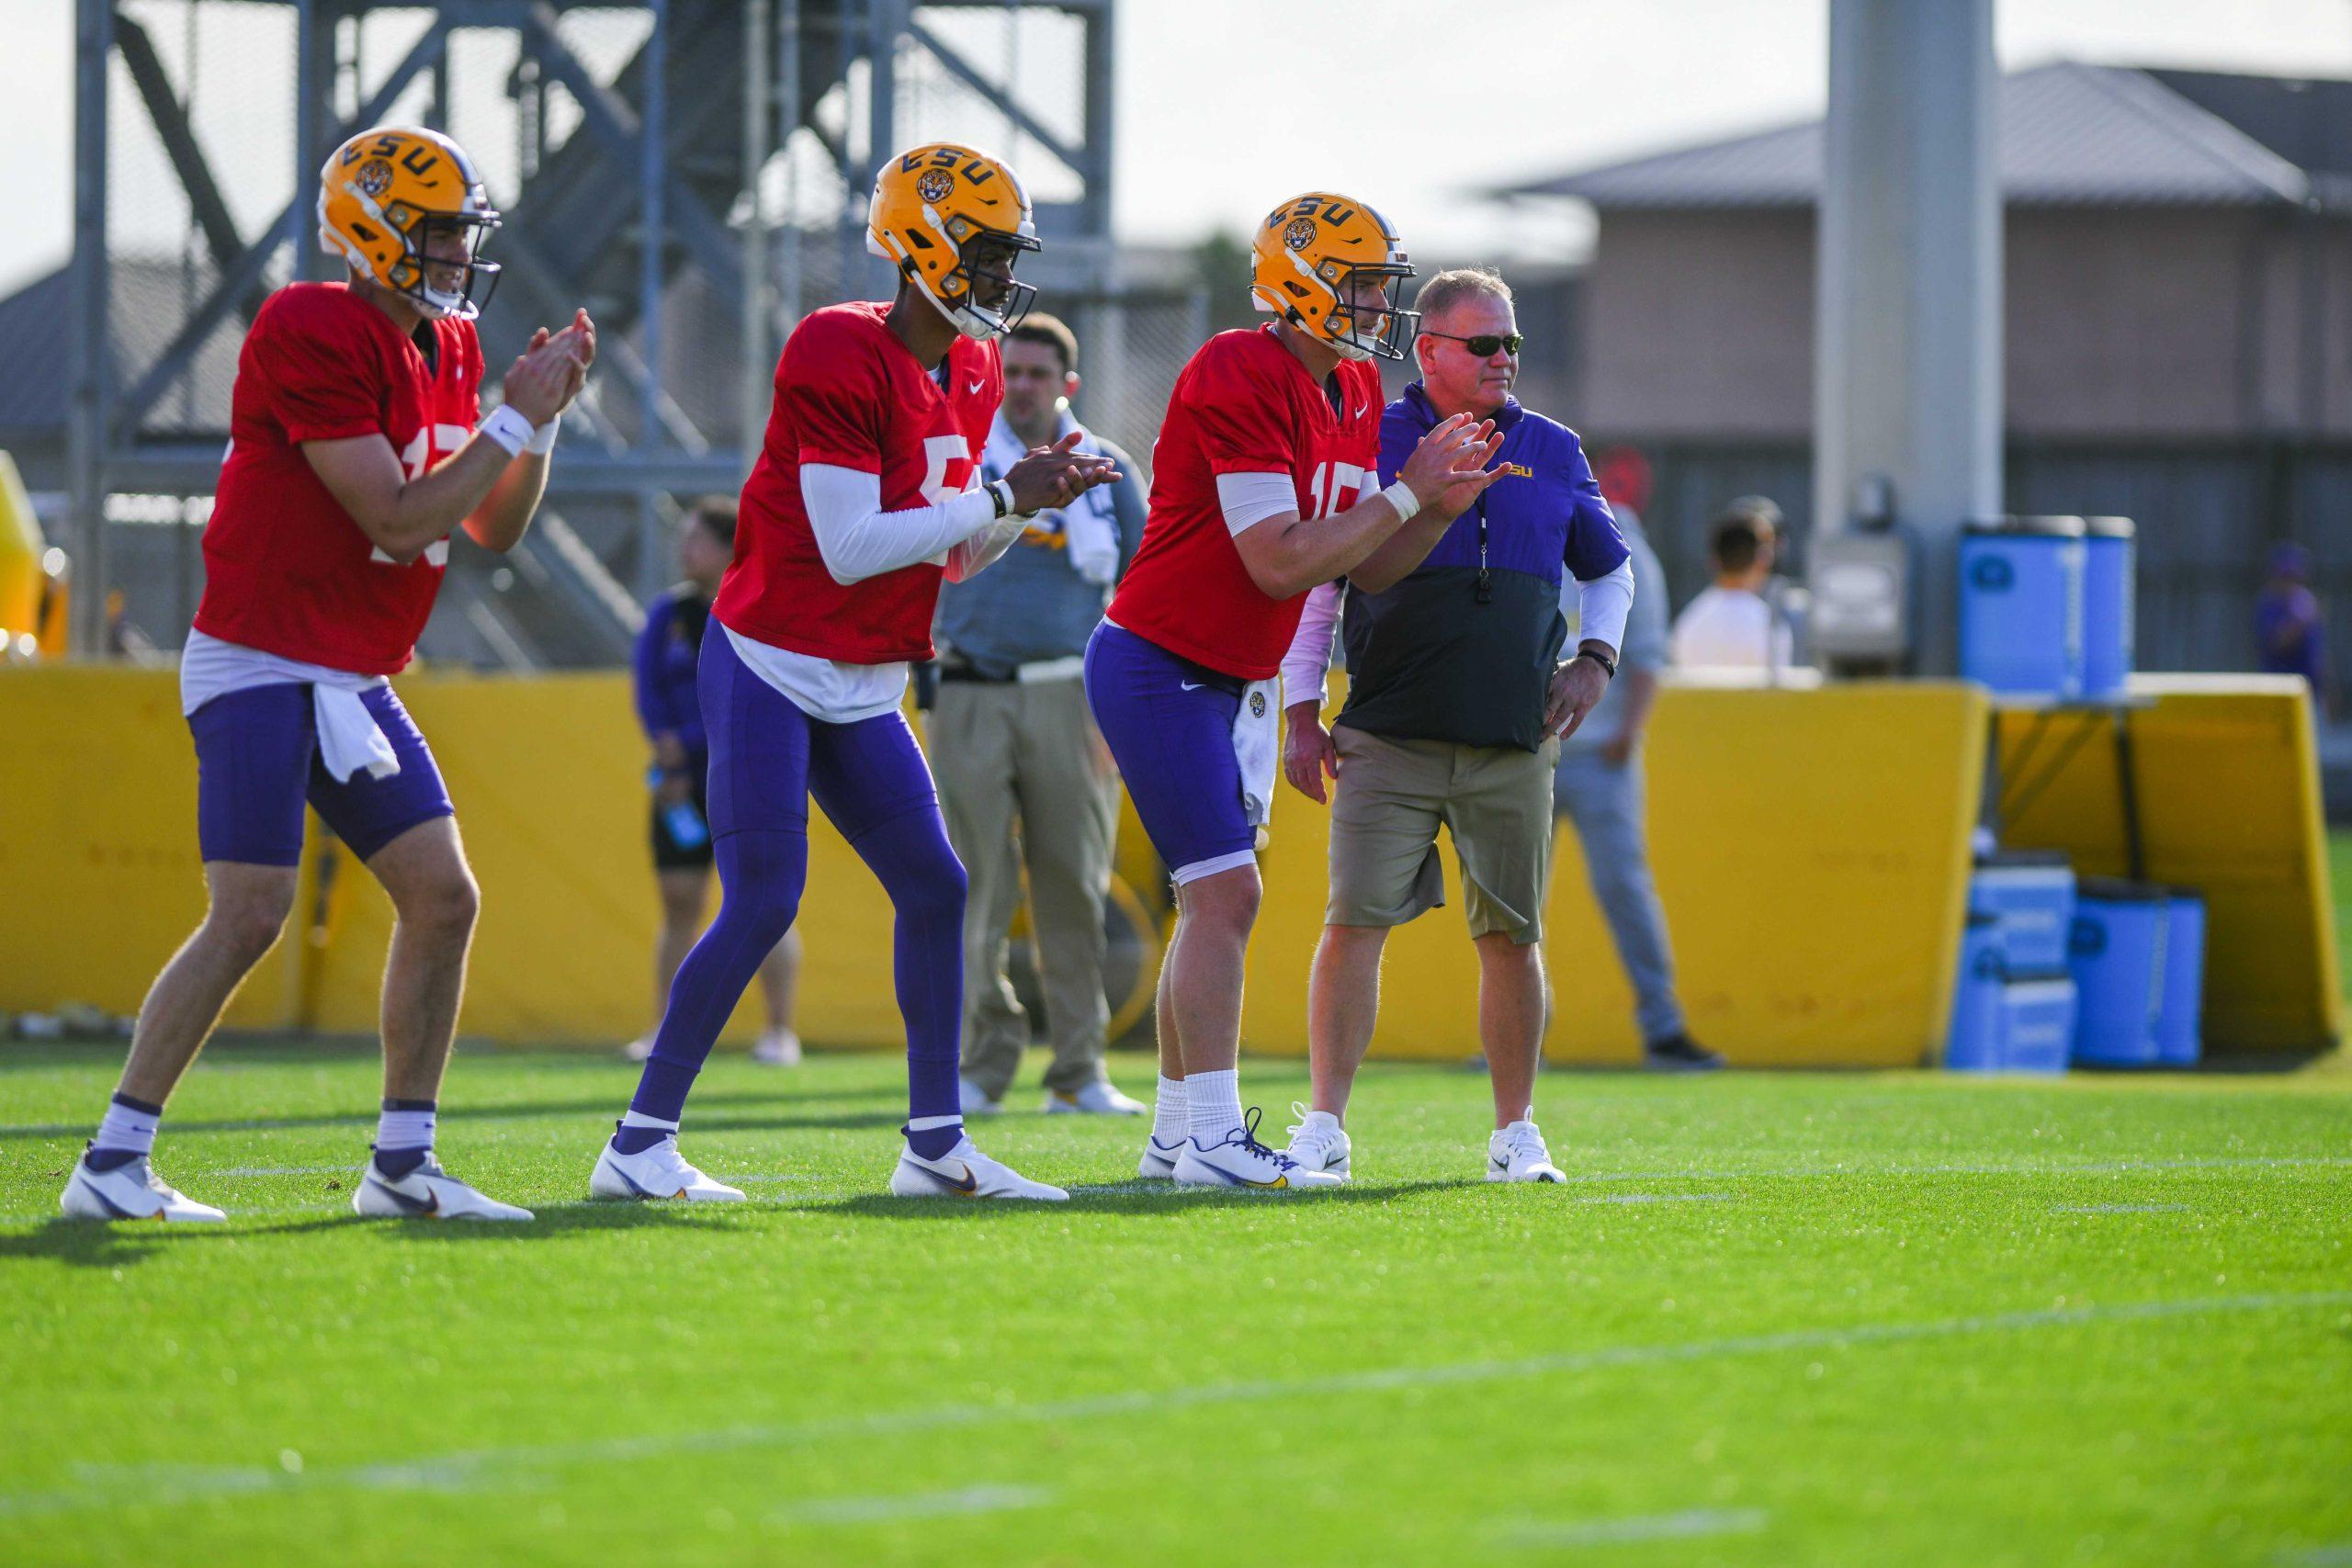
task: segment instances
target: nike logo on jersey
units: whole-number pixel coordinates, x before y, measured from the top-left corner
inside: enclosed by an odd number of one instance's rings
[[[1193,691],[1203,689],[1203,683],[1191,682],[1180,680],[1180,689],[1185,691]]]
[[[968,383],[967,391],[971,394],[976,395],[981,391],[984,385],[983,381],[976,380]]]

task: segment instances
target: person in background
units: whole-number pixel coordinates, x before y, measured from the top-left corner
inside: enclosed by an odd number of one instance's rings
[[[1118,778],[1086,705],[1083,650],[1122,569],[1141,542],[1147,507],[1138,487],[1121,484],[1087,491],[1067,507],[1040,512],[991,571],[942,588],[933,635],[943,652],[927,739],[950,840],[970,879],[964,929],[965,979],[960,1089],[966,1115],[999,1112],[1029,1039],[1029,1021],[1006,977],[1007,933],[1027,873],[1035,949],[1054,1055],[1044,1075],[1046,1111],[1140,1115],[1147,1108],[1107,1082],[1103,1060],[1110,1015],[1103,990],[1103,915],[1117,823]],[[1081,427],[1068,407],[1079,389],[1077,336],[1059,319],[1032,311],[1003,341],[1004,397],[981,462],[984,482],[1001,479],[1026,452],[1078,434],[1080,452],[1101,455],[1131,470],[1126,454]]]
[[[1760,497],[1742,497],[1718,516],[1711,528],[1710,550],[1715,572],[1713,582],[1692,600],[1674,623],[1671,639],[1672,662],[1682,668],[1780,669],[1790,665],[1793,657],[1793,635],[1764,595],[1778,553],[1781,515],[1778,506]]]
[[[1591,887],[1635,995],[1635,1015],[1647,1066],[1663,1071],[1706,1071],[1723,1066],[1723,1057],[1690,1038],[1676,990],[1665,919],[1647,857],[1643,738],[1668,653],[1668,584],[1662,566],[1646,539],[1637,506],[1647,499],[1645,468],[1612,452],[1598,456],[1593,467],[1631,556],[1636,592],[1626,623],[1619,672],[1585,722],[1563,739],[1555,784],[1555,816],[1569,820],[1580,841]],[[1561,606],[1577,638],[1579,596],[1563,585]]]
[[[653,859],[663,914],[654,966],[654,1017],[658,1021],[677,970],[702,930],[715,857],[707,816],[708,751],[696,683],[700,653],[714,596],[732,557],[738,508],[732,497],[710,497],[698,502],[687,519],[679,551],[684,581],[657,596],[648,607],[632,661],[637,712],[652,750],[650,829]],[[798,1065],[802,1047],[792,1024],[801,944],[797,930],[788,930],[760,966],[759,976],[769,1021],[752,1048],[752,1060],[776,1066]],[[645,1061],[653,1047],[650,1031],[626,1047],[629,1060]]]
[[[2309,585],[2312,564],[2309,552],[2301,545],[2283,543],[2273,547],[2268,563],[2268,578],[2256,598],[2256,616],[2261,670],[2266,672],[2301,675],[2312,690],[2314,707],[2324,716],[2329,705],[2324,609]]]

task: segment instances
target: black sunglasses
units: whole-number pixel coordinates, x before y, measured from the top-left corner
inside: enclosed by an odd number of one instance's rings
[[[1481,357],[1491,357],[1499,348],[1514,356],[1518,355],[1524,341],[1523,335],[1517,333],[1503,334],[1480,334],[1468,337],[1428,331],[1426,335],[1459,342],[1464,344],[1472,355]]]

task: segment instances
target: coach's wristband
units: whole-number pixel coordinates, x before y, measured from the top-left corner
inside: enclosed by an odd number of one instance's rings
[[[1397,513],[1400,523],[1410,521],[1421,508],[1419,498],[1404,480],[1398,479],[1380,492],[1382,498],[1387,501]]]
[[[560,417],[559,413],[541,425],[535,427],[529,439],[525,443],[524,451],[530,454],[545,456],[551,452],[556,444]]]
[[[1000,519],[1017,514],[1012,488],[1008,479],[1000,479],[989,482],[987,488],[994,501],[996,518]]]
[[[478,427],[479,433],[496,443],[512,457],[520,455],[535,434],[535,428],[527,417],[509,405],[502,404],[483,419]]]

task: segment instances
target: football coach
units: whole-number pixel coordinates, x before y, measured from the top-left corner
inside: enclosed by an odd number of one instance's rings
[[[1374,1032],[1380,961],[1387,931],[1443,902],[1436,832],[1449,829],[1459,858],[1469,928],[1480,959],[1479,1030],[1493,1079],[1496,1117],[1484,1172],[1489,1180],[1561,1181],[1532,1118],[1532,1089],[1546,1004],[1540,937],[1549,871],[1554,775],[1560,737],[1577,728],[1611,681],[1634,587],[1628,552],[1574,432],[1511,398],[1521,344],[1509,287],[1493,271],[1442,271],[1419,290],[1416,360],[1421,374],[1384,412],[1382,483],[1429,429],[1453,414],[1493,420],[1503,439],[1496,462],[1506,473],[1455,518],[1419,567],[1385,581],[1370,560],[1346,580],[1316,591],[1283,669],[1287,724],[1283,770],[1294,787],[1320,803],[1333,778],[1327,919],[1313,965],[1308,1003],[1312,1102],[1287,1151],[1309,1168],[1346,1174],[1351,1151],[1342,1121],[1352,1081]],[[1329,731],[1320,719],[1333,617],[1339,617],[1351,681],[1346,703]],[[1580,643],[1564,661],[1563,571],[1579,581]]]

